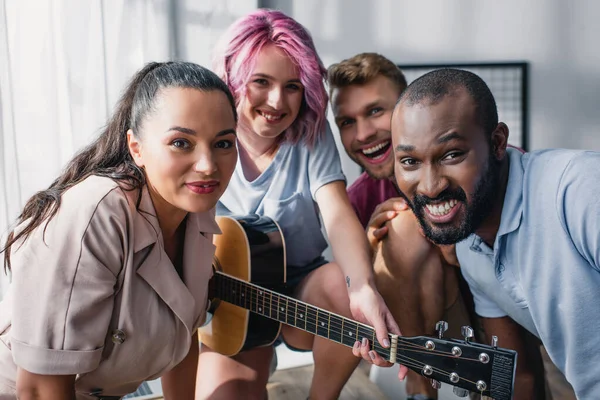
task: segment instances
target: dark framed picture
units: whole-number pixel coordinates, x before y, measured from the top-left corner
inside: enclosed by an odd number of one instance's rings
[[[435,69],[446,68],[455,68],[467,70],[480,76],[487,84],[495,97],[500,121],[505,122],[509,128],[509,143],[528,151],[528,62],[495,62],[493,63],[462,63],[440,64],[398,64],[399,68],[403,71],[408,83],[426,73]]]

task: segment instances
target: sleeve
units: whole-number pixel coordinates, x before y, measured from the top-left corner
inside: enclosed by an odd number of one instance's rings
[[[129,210],[127,200],[120,190],[113,189],[103,196],[93,196],[98,190],[88,186],[85,190],[76,186],[63,195],[58,213],[48,224],[44,232],[45,223],[41,224],[22,245],[13,250],[13,288],[11,342],[13,358],[17,365],[32,373],[65,375],[86,373],[95,369],[99,365],[113,310],[113,301],[118,277],[124,261]]]
[[[579,253],[584,257],[593,268],[600,272],[600,152],[584,152],[573,158],[564,170],[557,192],[557,206],[558,216],[565,230],[572,240]]]
[[[462,274],[466,281],[473,296],[474,305],[476,314],[485,318],[498,318],[506,316],[508,314],[501,309],[500,309],[496,302],[489,298],[478,286],[473,278],[469,275],[467,270],[463,267],[460,268]]]
[[[342,181],[347,182],[342,170],[340,158],[329,123],[326,121],[324,134],[319,139],[311,150],[309,155],[308,170],[311,194],[314,199],[316,193],[319,188],[334,181]]]

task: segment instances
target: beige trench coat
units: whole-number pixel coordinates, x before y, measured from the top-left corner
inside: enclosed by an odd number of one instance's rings
[[[44,224],[32,234],[22,247],[13,246],[12,255],[13,281],[5,298],[0,304],[0,399],[13,399],[17,365],[36,374],[76,374],[77,399],[93,399],[103,396],[120,396],[133,392],[143,381],[157,378],[177,365],[187,354],[197,328],[204,322],[207,299],[207,284],[212,274],[213,245],[212,234],[220,232],[212,212],[189,215],[185,234],[182,281],[164,250],[162,235],[148,191],[144,188],[139,210],[135,207],[138,191],[125,192],[112,179],[94,176],[73,187],[64,194],[59,212],[50,222],[42,239]]]

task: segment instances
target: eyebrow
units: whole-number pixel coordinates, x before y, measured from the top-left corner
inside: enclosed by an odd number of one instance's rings
[[[463,136],[456,132],[451,132],[451,133],[444,135],[439,138],[438,139],[438,144],[444,144],[449,142],[453,140],[466,141],[466,140]],[[411,145],[405,145],[399,144],[401,145],[396,146],[395,150],[398,152],[402,151],[407,152],[411,152],[415,150],[415,146]]]
[[[447,143],[453,140],[466,141],[466,140],[463,136],[456,132],[452,132],[439,138],[438,139],[438,143],[441,144]]]
[[[261,73],[256,73],[251,76],[253,77],[259,77],[266,78],[274,80],[276,79],[272,76],[267,74]],[[300,79],[290,79],[292,80],[288,80],[287,82],[301,83]]]
[[[400,145],[396,146],[395,150],[398,152],[404,151],[405,152],[411,152],[415,150],[415,146],[411,145],[406,145],[398,144]]]
[[[175,131],[186,134],[194,136],[198,133],[197,132],[191,129],[183,127],[177,126],[173,126],[166,131],[168,132]],[[226,129],[217,133],[216,136],[223,136],[229,134],[233,134],[237,136],[236,131],[233,129]]]

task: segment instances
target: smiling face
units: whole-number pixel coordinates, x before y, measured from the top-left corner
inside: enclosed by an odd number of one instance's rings
[[[381,75],[363,85],[351,85],[335,89],[332,94],[332,107],[336,123],[340,131],[342,143],[349,157],[365,169],[368,174],[377,180],[391,177],[394,171],[394,161],[390,134],[391,117],[395,104],[402,89],[388,78]]]
[[[212,209],[225,190],[229,182],[237,161],[235,122],[232,106],[223,92],[215,90],[206,92],[194,89],[169,88],[163,90],[158,94],[152,111],[143,122],[138,137],[129,130],[128,135],[130,151],[137,165],[144,169],[150,191],[157,213],[164,216],[170,213],[203,212]]]
[[[406,197],[413,211],[419,220],[426,236],[436,244],[453,244],[467,237],[480,227],[495,205],[501,194],[501,161],[504,157],[508,132],[506,125],[500,123],[492,134],[486,133],[477,118],[477,110],[473,101],[465,89],[457,89],[433,105],[425,101],[416,105],[398,104],[392,119],[392,136],[395,153],[395,175],[399,188]]]
[[[246,96],[242,103],[242,107],[240,115],[240,121],[251,128],[254,133],[264,138],[275,138],[291,126],[299,114],[303,99],[304,89],[300,81],[298,68],[284,51],[269,43],[262,49],[257,57],[256,64],[246,88]]]

